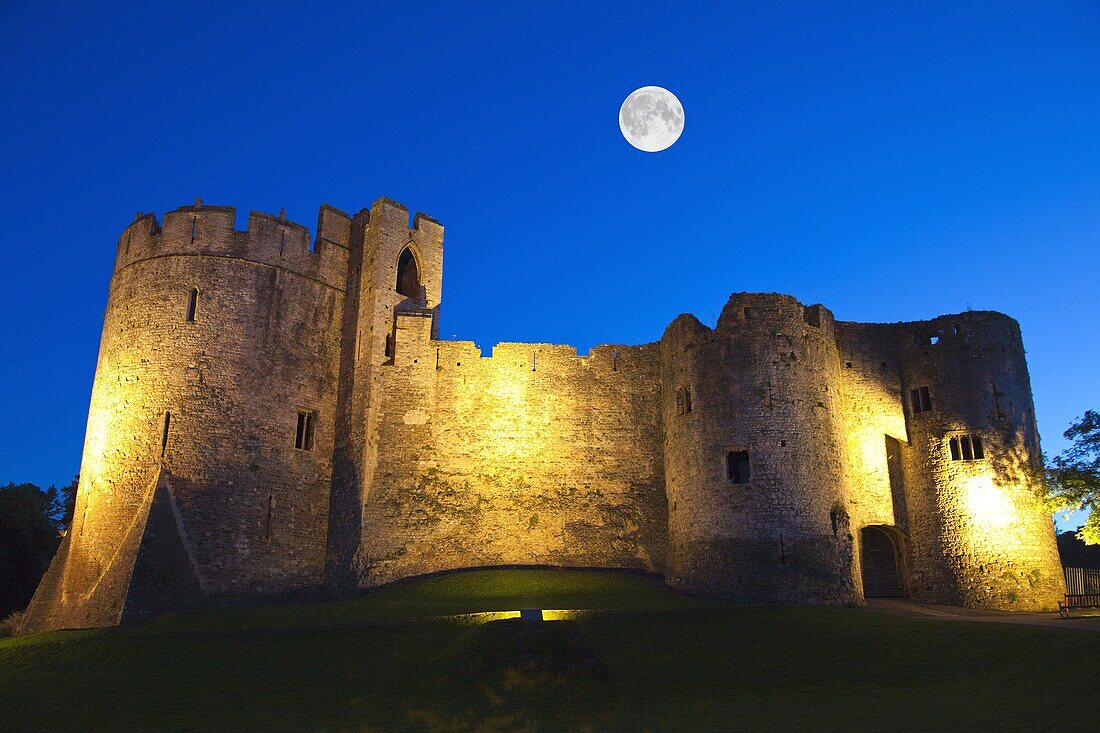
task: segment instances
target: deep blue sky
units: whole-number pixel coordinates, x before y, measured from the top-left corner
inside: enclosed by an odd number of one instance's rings
[[[313,228],[321,201],[352,212],[385,194],[447,225],[442,331],[490,348],[497,341],[550,341],[577,345],[655,341],[672,318],[685,310],[712,324],[730,291],[780,291],[829,306],[841,320],[915,320],[968,308],[1004,310],[1022,323],[1046,450],[1062,449],[1061,432],[1081,411],[1100,407],[1100,313],[1097,306],[1100,230],[1100,7],[1094,2],[680,3],[362,3],[324,8],[321,4],[0,2],[0,214],[5,245],[0,251],[1,381],[9,391],[0,428],[0,481],[65,482],[78,468],[115,241],[136,210],[162,213],[202,196],[207,203],[235,205],[242,228],[249,209],[279,212]],[[636,152],[618,134],[617,109],[630,90],[650,83],[673,89],[686,108],[686,130],[676,146],[658,155]]]

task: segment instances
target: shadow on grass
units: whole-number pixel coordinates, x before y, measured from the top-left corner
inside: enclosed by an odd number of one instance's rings
[[[855,608],[718,605],[670,593],[636,576],[542,571],[482,571],[405,584],[342,603],[206,611],[169,617],[136,628],[57,633],[0,640],[0,730],[447,730],[731,730],[735,729],[1034,730],[1057,720],[1060,729],[1094,730],[1087,709],[1060,720],[1055,707],[1062,701],[1094,699],[1100,688],[1093,669],[1100,654],[1100,635],[994,624],[948,623],[882,615]],[[475,611],[517,609],[523,607],[609,609],[571,621],[470,623],[432,617]]]

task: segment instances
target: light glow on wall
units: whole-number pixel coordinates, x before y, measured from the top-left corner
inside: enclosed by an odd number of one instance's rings
[[[1005,528],[1015,520],[1015,508],[1010,498],[994,484],[990,475],[969,477],[964,483],[964,505],[974,524],[980,528],[997,530]]]

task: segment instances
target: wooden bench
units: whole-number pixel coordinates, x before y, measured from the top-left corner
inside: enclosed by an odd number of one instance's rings
[[[1063,601],[1059,601],[1059,613],[1062,618],[1069,618],[1070,609],[1079,608],[1093,608],[1100,607],[1100,569],[1065,567],[1064,571],[1067,591]]]
[[[1059,601],[1059,613],[1062,618],[1070,618],[1070,609],[1079,608],[1095,608],[1100,607],[1100,594],[1065,594],[1065,601]]]

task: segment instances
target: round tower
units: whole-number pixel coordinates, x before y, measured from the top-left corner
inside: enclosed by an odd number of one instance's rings
[[[804,307],[792,297],[773,294],[737,294],[731,297],[713,331],[689,315],[680,316],[667,329],[661,341],[665,471],[669,506],[669,578],[683,587],[738,600],[843,603],[858,601],[853,579],[852,543],[846,494],[847,468],[838,385],[839,367],[832,313],[820,306]]]
[[[68,537],[28,613],[29,629],[105,625],[150,615],[150,605],[195,602],[182,589],[229,599],[319,586],[322,582],[349,219],[340,212],[323,207],[316,246],[311,250],[308,230],[279,217],[252,212],[247,231],[235,231],[235,209],[199,204],[165,214],[163,229],[152,215],[141,216],[123,232],[112,277],[92,395],[74,520]]]
[[[905,481],[913,546],[912,593],[918,599],[983,608],[1030,610],[1055,608],[1065,588],[1050,516],[1037,500],[1040,447],[1020,330],[1015,320],[996,312],[970,312],[902,326],[908,333],[903,346],[902,383],[911,447],[905,459]]]

